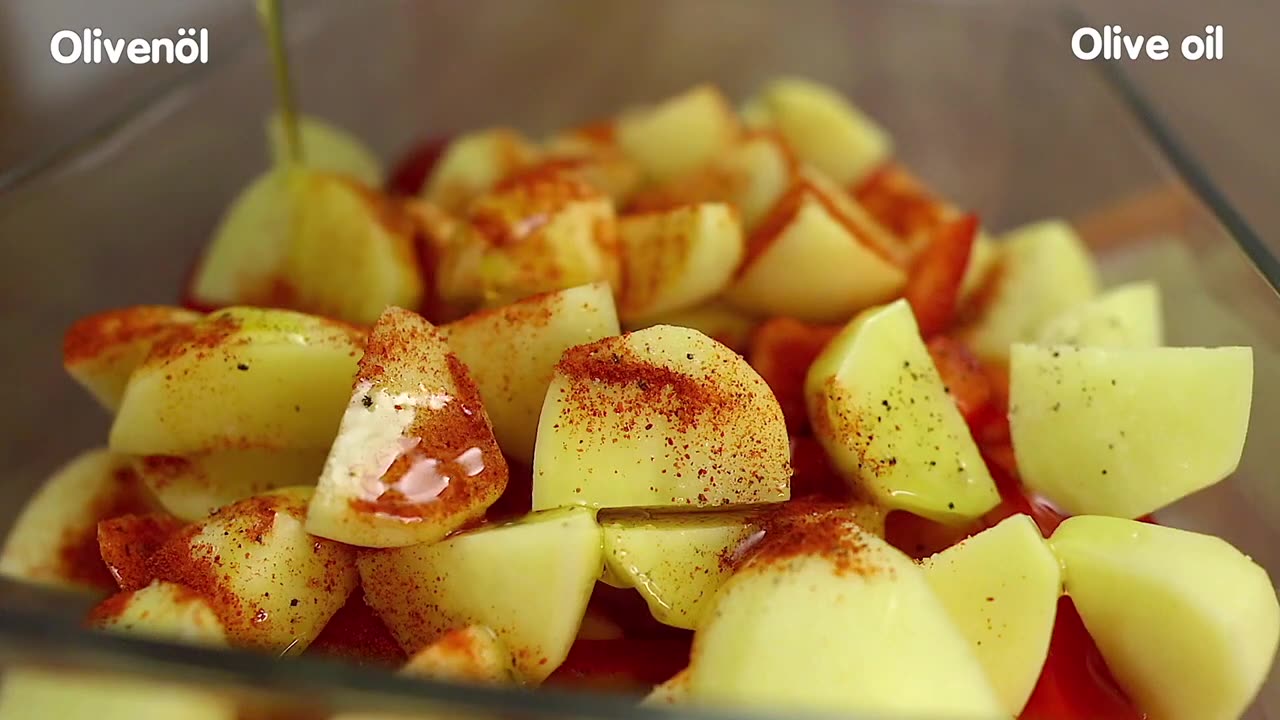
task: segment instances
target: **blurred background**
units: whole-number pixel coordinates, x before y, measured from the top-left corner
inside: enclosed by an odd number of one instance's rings
[[[1280,250],[1280,204],[1273,203],[1274,183],[1280,175],[1280,143],[1273,138],[1280,115],[1280,83],[1274,82],[1274,35],[1280,16],[1280,3],[1243,0],[1203,3],[1196,0],[1062,0],[1080,9],[1096,24],[1121,24],[1127,31],[1164,34],[1173,39],[1212,23],[1224,26],[1225,58],[1216,62],[1189,62],[1179,59],[1126,63],[1126,67],[1221,187],[1267,241]],[[182,65],[57,65],[47,51],[50,37],[61,28],[101,27],[107,37],[173,35],[179,25],[209,27],[213,60],[258,37],[250,0],[1,0],[0,5],[0,172],[30,161],[46,148],[93,128],[181,74],[200,70]],[[443,0],[403,0],[399,3],[373,3],[371,12],[390,4],[414,5],[415,17],[464,13],[507,14],[516,18],[544,16],[572,4],[555,0],[481,0],[466,3]],[[590,32],[591,23],[607,23],[611,7],[621,10],[628,0],[603,0],[589,16],[569,19],[583,24],[578,32]],[[755,36],[738,38],[739,43],[770,43],[776,28],[744,26],[731,29],[734,33],[754,32]],[[689,0],[704,5],[736,5],[749,14],[752,6],[783,0]],[[654,14],[643,31],[664,32],[661,4],[651,4]],[[286,7],[301,12],[307,4],[342,0],[287,0]],[[1043,5],[1035,0],[1001,0],[1004,5]]]

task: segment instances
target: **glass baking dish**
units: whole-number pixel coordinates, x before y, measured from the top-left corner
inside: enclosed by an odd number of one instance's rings
[[[1280,492],[1272,471],[1280,456],[1272,432],[1280,418],[1280,266],[1114,65],[1074,60],[1068,41],[1079,20],[1052,8],[1012,2],[697,2],[600,3],[593,0],[476,4],[376,0],[361,3],[315,2],[291,4],[290,41],[302,108],[351,129],[389,159],[420,138],[488,124],[513,124],[535,135],[710,80],[738,98],[781,72],[811,77],[845,92],[894,133],[902,160],[926,180],[997,230],[1048,215],[1069,218],[1097,252],[1108,283],[1151,277],[1163,286],[1169,344],[1254,346],[1255,390],[1250,436],[1236,477],[1160,513],[1163,522],[1223,536],[1280,577]],[[0,417],[0,461],[6,470],[0,530],[5,533],[37,484],[73,451],[103,443],[108,418],[60,370],[60,336],[74,318],[92,311],[142,302],[173,302],[190,265],[229,199],[266,164],[262,125],[272,103],[266,52],[256,37],[213,39],[212,62],[90,135],[53,150],[39,163],[6,175],[0,197],[0,320],[10,340],[0,345],[11,411]],[[0,582],[0,663],[151,676],[273,699],[298,712],[360,707],[435,712],[434,717],[660,717],[674,714],[634,708],[631,699],[559,693],[472,689],[406,679],[309,659],[284,662],[243,653],[202,650],[94,634],[80,629],[79,618],[90,599]],[[1251,718],[1280,718],[1280,681],[1274,668]]]

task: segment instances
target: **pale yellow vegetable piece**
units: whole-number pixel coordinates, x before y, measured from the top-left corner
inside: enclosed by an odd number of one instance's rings
[[[479,625],[470,625],[449,632],[411,657],[401,670],[401,674],[416,677],[440,679],[476,684],[507,684],[515,681],[515,670],[511,652],[492,629]]]
[[[294,199],[291,189],[295,175],[305,174],[305,169],[273,169],[257,177],[237,195],[225,211],[204,252],[192,280],[190,292],[193,299],[206,306],[217,307],[240,304],[266,303],[272,300],[278,283],[279,271],[288,250]]]
[[[746,260],[725,297],[734,305],[760,316],[788,316],[810,322],[842,322],[863,308],[888,300],[900,292],[907,281],[904,269],[885,253],[895,245],[889,234],[849,197],[818,174],[809,171],[776,207],[749,239]]]
[[[136,367],[144,360],[154,343],[170,334],[176,328],[199,320],[202,314],[181,308],[164,306],[134,306],[88,316],[76,322],[68,331],[64,339],[63,362],[68,373],[108,410],[113,412],[118,408],[129,378]]]
[[[662,683],[654,687],[641,703],[643,705],[653,705],[657,706],[685,704],[688,700],[689,688],[689,672],[686,668]]]
[[[558,365],[541,413],[533,470],[533,508],[540,509],[577,504],[597,507],[678,505],[699,506],[780,501],[789,498],[789,445],[781,409],[765,382],[739,355],[694,330],[663,325],[570,349]]]
[[[0,720],[31,720],[36,717],[64,720],[208,720],[235,720],[240,716],[233,698],[225,693],[139,679],[135,677],[74,673],[13,667],[6,669],[0,688]]]
[[[925,560],[922,565],[928,582],[971,647],[1009,716],[1017,716],[1023,709],[1039,677],[1046,658],[1062,587],[1061,567],[1034,522],[1027,515],[1015,515]]]
[[[518,132],[507,128],[492,128],[462,135],[451,141],[434,168],[423,190],[423,197],[451,212],[460,212],[474,198],[490,190],[496,183],[514,172],[535,162],[538,156],[537,147]]]
[[[388,305],[419,306],[426,288],[414,246],[414,223],[382,194],[338,174],[310,172],[295,175],[290,190],[294,194],[289,243],[280,271],[280,289],[276,303],[359,324],[371,324]]]
[[[689,680],[689,697],[696,702],[885,717],[1008,718],[969,645],[913,560],[852,522],[834,523],[823,519],[816,524],[803,523],[760,543],[754,556],[719,589],[712,610],[695,634]]]
[[[1280,637],[1280,610],[1272,582],[1263,568],[1219,538],[1152,524],[1115,518],[1083,516],[1064,520],[1049,541],[1064,566],[1067,591],[1113,676],[1140,710],[1152,717],[1170,720],[1229,720],[1241,717],[1269,675]]]
[[[362,547],[391,547],[434,542],[479,517],[503,493],[509,474],[474,382],[441,333],[417,313],[394,307],[387,309],[372,328],[347,407],[310,504],[305,524],[308,533]]]
[[[448,243],[441,258],[437,283],[441,298],[449,304],[466,307],[479,305],[498,306],[532,295],[602,281],[616,288],[620,281],[620,265],[615,212],[611,199],[601,190],[572,177],[549,174],[528,176],[474,199],[455,238]]]
[[[844,478],[888,508],[906,510],[941,522],[960,523],[977,517],[999,504],[999,494],[965,422],[942,381],[921,338],[908,302],[902,300],[866,311],[847,325],[829,344],[810,367],[806,380],[806,399],[815,434]]]
[[[236,501],[277,488],[314,484],[324,466],[325,450],[234,449],[181,456],[167,455],[135,456],[133,463],[134,470],[162,508],[177,518],[190,522],[200,521],[216,509]]]
[[[170,539],[148,561],[157,579],[187,586],[205,597],[223,621],[230,644],[269,652],[296,654],[306,649],[358,584],[354,548],[313,536],[303,530],[306,506],[312,492],[310,488],[284,488],[230,505]]]
[[[110,631],[176,641],[185,643],[222,646],[227,644],[226,631],[211,604],[188,587],[158,580],[141,589],[120,593],[107,599],[90,611],[87,621],[88,625]]]
[[[717,295],[728,285],[743,257],[745,249],[742,228],[733,207],[720,203],[701,203],[666,211],[646,212],[620,218],[618,225],[623,271],[619,312],[628,321],[692,307]]]
[[[372,151],[359,139],[347,131],[318,118],[300,114],[296,119],[304,166],[311,169],[346,175],[370,187],[379,187],[384,179],[381,164]],[[271,157],[274,166],[283,167],[289,163],[283,124],[278,113],[274,113],[268,118],[267,131]]]
[[[96,529],[99,521],[115,515],[133,512],[146,512],[155,505],[130,466],[130,460],[101,448],[82,453],[58,469],[26,503],[10,531],[0,555],[0,575],[48,585],[65,586],[97,585],[98,575],[109,582],[106,570],[87,578],[77,560],[79,554],[63,552],[70,546],[96,548]]]
[[[652,106],[626,112],[617,120],[616,135],[618,146],[642,168],[647,178],[653,182],[663,182],[675,178],[708,162],[736,140],[741,130],[737,118],[725,97],[714,86],[700,85]]]
[[[441,328],[451,348],[464,363],[475,382],[499,444],[507,455],[528,464],[532,463],[539,414],[557,362],[567,348],[619,334],[619,325],[612,292],[607,284],[595,283],[524,299],[502,307],[479,311]]]
[[[776,528],[802,514],[830,518],[832,522],[851,520],[869,532],[881,536],[884,532],[884,513],[877,506],[862,504],[840,507],[797,502],[782,505],[702,512],[645,510],[612,511],[601,515],[607,575],[620,587],[634,587],[645,599],[654,618],[665,624],[683,628],[696,629],[710,606],[716,590],[732,575],[740,560],[740,554]]]
[[[812,81],[789,77],[775,80],[764,87],[743,109],[744,120],[751,126],[775,128],[796,151],[802,161],[813,164],[842,185],[855,183],[892,156],[893,148],[889,134],[833,89]]]
[[[696,628],[719,586],[732,574],[733,566],[729,559],[735,548],[743,544],[755,531],[751,523],[760,510],[730,510],[711,512],[674,512],[661,515],[644,511],[611,514],[600,519],[604,540],[604,557],[607,571],[618,587],[634,587],[645,599],[654,618],[668,625],[691,629]]]
[[[517,676],[524,682],[539,684],[564,660],[574,639],[603,561],[600,531],[589,509],[569,508],[533,514],[516,523],[467,531],[440,542],[363,553],[359,560],[361,580],[368,601],[407,652],[416,653],[454,629],[475,624],[491,628],[513,654]]]
[[[1097,274],[1089,250],[1071,227],[1062,220],[1046,220],[1021,227],[1005,234],[1000,240],[999,254],[981,289],[972,295],[971,302],[979,306],[967,312],[975,315],[965,332],[965,339],[979,356],[991,361],[1006,361],[1012,343],[1036,340],[1045,324],[1060,314],[1093,298],[1097,291]]]
[[[1068,514],[1096,514],[1136,519],[1229,476],[1239,462],[1247,433],[1252,395],[1253,360],[1251,347],[1114,349],[1014,345],[1010,368],[1010,423],[1013,445],[1023,483]]]
[[[646,189],[633,199],[637,211],[670,209],[690,204],[713,202],[730,204],[737,210],[744,230],[753,231],[791,187],[798,170],[796,160],[777,134],[770,132],[754,132],[741,138],[705,165],[672,180]]]
[[[364,333],[343,323],[289,311],[231,307],[212,314],[155,346],[144,362],[133,373],[111,430],[110,446],[118,452],[142,455],[183,455],[231,448],[326,449],[334,437],[356,368]]]
[[[1038,344],[1118,348],[1144,348],[1157,347],[1163,344],[1163,327],[1158,286],[1150,281],[1123,285],[1102,293],[1092,300],[1067,310],[1051,320],[1040,330]]]
[[[586,137],[579,134],[565,134],[550,139],[543,147],[543,164],[533,166],[568,175],[584,181],[606,192],[618,206],[624,205],[642,184],[643,179],[641,167],[628,157],[613,143]]]

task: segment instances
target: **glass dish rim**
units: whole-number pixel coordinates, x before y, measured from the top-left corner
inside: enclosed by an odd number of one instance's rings
[[[87,671],[115,672],[111,661],[123,658],[152,678],[181,680],[180,673],[194,672],[196,679],[245,688],[308,694],[359,694],[371,699],[435,702],[480,713],[520,712],[539,717],[562,717],[584,712],[617,718],[717,718],[773,717],[755,710],[638,705],[633,698],[590,691],[469,686],[433,680],[400,677],[380,669],[363,668],[336,661],[303,657],[280,662],[278,658],[237,649],[201,648],[160,641],[110,635],[67,623],[65,614],[49,609],[72,604],[65,592],[0,578],[0,660],[18,666],[34,656],[54,665],[76,665]],[[1270,249],[1212,179],[1206,169],[1118,62],[1092,62],[1086,71],[1095,73],[1133,119],[1163,161],[1213,216],[1271,288],[1280,297],[1280,257]],[[219,60],[190,68],[153,85],[96,125],[68,136],[0,173],[0,196],[22,191],[69,167],[149,112],[238,60],[261,41],[251,33],[231,47]],[[1086,13],[1057,1],[1048,8],[1019,7],[1019,12],[1038,15],[1068,31],[1089,23]],[[310,20],[323,22],[324,13],[318,11]]]

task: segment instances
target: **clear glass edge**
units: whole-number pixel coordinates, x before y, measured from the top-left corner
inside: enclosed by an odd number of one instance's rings
[[[770,714],[685,707],[668,708],[640,706],[631,698],[600,693],[551,689],[487,688],[405,677],[335,661],[298,657],[282,663],[277,658],[233,649],[202,648],[91,631],[70,620],[78,614],[68,608],[83,606],[83,600],[70,600],[67,592],[0,578],[0,665],[21,665],[34,661],[89,671],[143,673],[153,678],[318,697],[334,709],[415,710],[397,702],[449,705],[479,712],[518,712],[535,717],[561,717],[584,714],[620,718],[689,718],[695,720],[777,717]],[[1222,226],[1275,293],[1280,296],[1280,257],[1273,253],[1216,184],[1118,62],[1089,63],[1151,141],[1162,158]],[[0,195],[19,190],[70,165],[128,126],[149,109],[168,100],[235,61],[260,41],[251,35],[219,60],[177,75],[142,92],[117,113],[0,174]],[[1085,13],[1055,1],[1052,14],[1067,33],[1089,22]],[[294,40],[316,26],[299,22],[291,34]],[[324,13],[318,12],[308,20],[323,22]],[[118,665],[121,658],[127,659],[127,669]]]
[[[1163,158],[1203,205],[1210,210],[1226,232],[1246,255],[1256,270],[1267,282],[1273,291],[1280,295],[1280,258],[1272,252],[1244,217],[1225,196],[1196,157],[1163,119],[1152,103],[1118,62],[1090,62],[1091,68],[1114,93],[1149,139],[1153,142]],[[1058,18],[1065,31],[1070,32],[1089,23],[1087,16],[1076,8],[1061,3],[1058,7]]]

